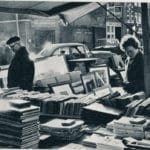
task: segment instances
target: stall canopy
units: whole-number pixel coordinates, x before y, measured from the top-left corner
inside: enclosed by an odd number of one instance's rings
[[[90,3],[88,4],[87,4],[83,6],[77,7],[79,8],[74,8],[70,10],[66,11],[60,13],[59,16],[64,18],[68,23],[72,23],[73,22],[79,18],[97,9],[100,7],[102,7],[97,3]]]
[[[0,1],[0,12],[14,13],[36,15],[43,16],[47,17],[55,15],[59,15],[59,16],[63,21],[63,22],[71,24],[69,23],[71,23],[77,19],[99,8],[100,6],[98,3],[94,2],[63,2],[45,1],[21,1],[15,0],[17,1]],[[106,3],[102,3],[103,6]]]
[[[44,16],[50,16],[58,14],[61,12],[74,8],[80,7],[80,6],[88,4],[87,2],[63,2],[45,1],[20,1],[17,0],[13,1],[0,1],[0,12],[15,13],[19,13],[28,14]]]

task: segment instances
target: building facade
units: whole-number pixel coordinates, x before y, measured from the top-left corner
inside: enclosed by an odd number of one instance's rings
[[[113,41],[117,39],[118,40],[120,41],[121,37],[125,34],[129,33],[130,34],[134,34],[133,30],[135,31],[140,35],[142,34],[141,31],[142,31],[141,28],[141,4],[139,3],[107,3],[107,8],[106,25],[106,39],[108,43],[113,43]],[[130,27],[132,30],[131,30],[127,27]]]
[[[94,47],[99,46],[99,40],[105,38],[106,36],[106,12],[103,8],[99,8],[95,10],[76,20],[71,24],[70,25],[65,27],[63,26],[61,26],[61,31],[62,37],[61,35],[60,39],[61,37],[60,42],[77,42],[86,44],[91,50]]]
[[[117,18],[122,19],[123,16],[122,11],[123,13],[123,8],[124,4],[122,3],[107,3],[107,8],[108,12],[107,10],[106,23],[106,39],[108,43],[113,43],[117,38],[120,41],[122,34],[121,30],[122,26],[121,22],[116,19],[116,18],[117,17]],[[113,14],[112,16],[113,13],[116,17],[113,16]]]

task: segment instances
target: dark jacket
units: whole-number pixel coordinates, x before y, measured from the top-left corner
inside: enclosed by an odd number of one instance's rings
[[[33,81],[34,77],[34,65],[33,60],[32,62],[29,58],[29,55],[25,47],[21,47],[16,53],[9,67],[8,74],[8,86],[9,88],[14,87],[20,87],[22,89],[27,90],[31,90],[32,88]]]
[[[140,91],[144,91],[144,60],[143,55],[140,51],[135,57],[132,62],[132,63],[128,65],[127,76],[129,82],[126,86],[125,84],[125,90],[130,93],[135,93]]]

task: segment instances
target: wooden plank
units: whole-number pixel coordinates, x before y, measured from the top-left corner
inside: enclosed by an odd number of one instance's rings
[[[150,38],[149,34],[150,35],[149,31],[150,27],[149,17],[150,15],[150,10],[149,12],[150,4],[148,3],[143,3],[141,4],[142,10],[142,27],[143,35],[144,51],[144,73],[145,87],[145,91],[146,97],[149,97],[150,95],[150,81],[149,83],[150,79]]]

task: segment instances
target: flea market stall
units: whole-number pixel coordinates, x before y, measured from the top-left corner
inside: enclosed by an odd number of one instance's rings
[[[24,148],[22,149],[40,148],[65,150],[84,149],[90,150],[95,149],[100,150],[104,150],[108,149],[113,150],[121,150],[128,149],[133,150],[150,149],[150,118],[149,77],[149,57],[149,35],[144,31],[149,29],[149,22],[144,20],[148,20],[149,10],[149,4],[142,4],[143,30],[145,33],[144,40],[147,42],[144,42],[145,72],[145,91],[132,94],[130,94],[124,91],[120,83],[124,76],[124,66],[119,66],[120,63],[119,58],[109,52],[109,58],[104,58],[104,53],[100,60],[95,51],[90,57],[68,59],[66,56],[62,55],[47,57],[40,57],[35,60],[35,73],[33,90],[29,91],[21,89],[17,87],[11,88],[7,88],[7,72],[8,66],[3,66],[0,73],[1,83],[0,96],[1,100],[0,111],[0,148]],[[85,4],[80,3],[54,3],[51,5],[47,2],[31,2],[29,8],[29,3],[15,2],[0,2],[0,9],[3,13],[7,11],[12,12],[24,13],[25,12],[38,15],[51,15],[58,14],[68,9],[72,9],[82,7],[82,13]],[[99,4],[91,4],[97,8]],[[74,65],[75,67],[70,69],[69,65]],[[114,75],[117,76],[117,80],[113,79]],[[67,15],[67,12],[62,14]]]

